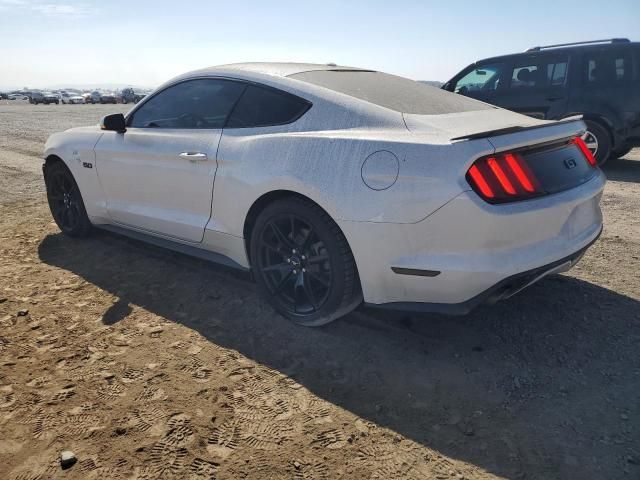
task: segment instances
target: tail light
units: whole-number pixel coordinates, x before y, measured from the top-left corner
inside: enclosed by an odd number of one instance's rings
[[[597,162],[593,154],[589,149],[584,141],[581,137],[575,137],[572,141],[581,151],[584,156],[591,166],[595,167],[597,166]]]
[[[597,163],[593,155],[581,137],[575,137],[569,141],[543,146],[534,146],[527,149],[511,152],[504,152],[480,158],[469,169],[466,176],[467,180],[476,193],[486,201],[493,204],[518,201],[564,190],[583,183],[593,176]],[[584,158],[584,164],[580,157]]]
[[[507,152],[481,158],[474,163],[467,173],[467,179],[475,191],[484,199],[490,203],[502,203],[516,201],[540,195],[545,193],[538,180],[527,164],[525,159],[518,153]]]

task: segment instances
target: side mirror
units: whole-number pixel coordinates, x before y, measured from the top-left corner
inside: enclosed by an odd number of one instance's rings
[[[124,133],[126,130],[126,123],[124,115],[120,113],[105,116],[102,120],[100,126],[102,130],[115,131],[119,133]]]

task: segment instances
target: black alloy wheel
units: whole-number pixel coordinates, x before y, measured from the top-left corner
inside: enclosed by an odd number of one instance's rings
[[[85,236],[89,234],[91,229],[91,224],[88,218],[79,189],[71,173],[66,166],[61,162],[56,162],[46,167],[46,175],[47,197],[52,215],[56,223],[62,232],[70,236],[77,237]]]
[[[251,237],[251,255],[253,272],[265,296],[279,313],[297,323],[308,326],[320,326],[339,318],[358,306],[363,301],[354,260],[345,238],[333,220],[318,206],[302,198],[292,197],[276,201],[267,207],[257,218]]]
[[[269,219],[261,233],[259,252],[257,263],[270,292],[288,312],[294,315],[305,315],[319,310],[327,300],[332,284],[331,266],[326,246],[313,229],[305,220],[293,214],[286,214]]]

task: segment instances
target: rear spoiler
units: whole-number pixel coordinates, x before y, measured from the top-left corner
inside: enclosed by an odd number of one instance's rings
[[[520,126],[516,126],[497,129],[451,138],[450,141],[463,140],[468,140],[491,137],[496,136],[509,134],[523,131],[549,127],[549,126],[554,125],[575,122],[573,121],[582,120],[583,116],[581,115],[576,115],[557,121],[551,121],[544,124],[525,127]]]

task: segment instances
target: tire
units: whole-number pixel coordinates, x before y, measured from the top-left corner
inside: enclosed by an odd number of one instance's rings
[[[611,159],[617,159],[623,157],[629,153],[633,148],[634,147],[623,147],[621,148],[613,151],[611,155]]]
[[[606,128],[599,123],[591,120],[584,120],[587,127],[587,132],[583,135],[583,139],[592,152],[593,153],[595,151],[594,155],[599,166],[603,165],[611,155],[611,138],[609,133]]]
[[[91,233],[92,225],[87,215],[82,197],[76,182],[71,172],[63,162],[59,161],[46,166],[45,180],[47,192],[47,197],[51,213],[57,225],[64,234],[73,237],[86,237]]]
[[[292,196],[277,200],[266,206],[256,219],[250,235],[250,254],[253,274],[262,293],[277,312],[295,323],[305,326],[322,326],[347,314],[361,304],[363,299],[355,262],[347,241],[337,225],[320,207],[307,199]]]

